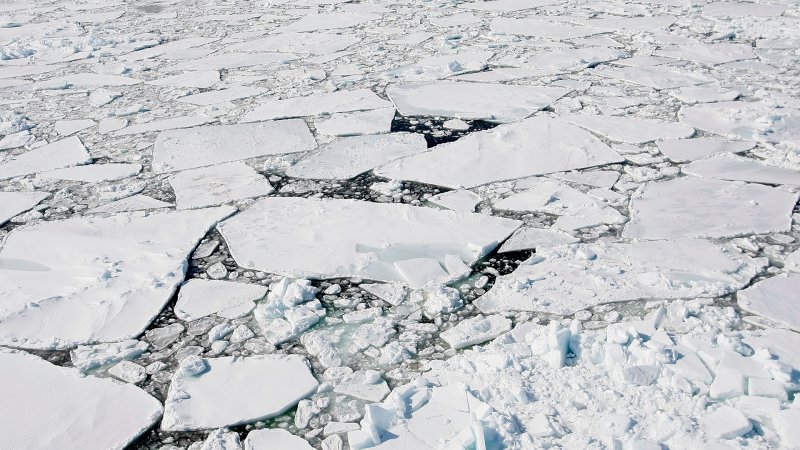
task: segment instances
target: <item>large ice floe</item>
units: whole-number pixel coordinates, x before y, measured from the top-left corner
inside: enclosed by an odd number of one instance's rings
[[[279,415],[316,390],[318,383],[300,356],[265,355],[245,358],[228,357],[203,359],[195,356],[189,356],[182,361],[172,380],[165,404],[164,415],[161,425],[162,430],[191,430],[215,428],[246,423]],[[263,386],[257,390],[252,388],[256,386]]]
[[[446,211],[403,205],[376,204],[353,200],[285,198],[267,198],[260,201],[247,210],[220,224],[219,229],[231,248],[232,255],[242,267],[297,277],[328,278],[353,276],[382,281],[405,281],[415,284],[448,280],[452,274],[447,270],[446,258],[454,258],[469,266],[488,253],[519,226],[519,221],[469,213]]]
[[[106,379],[83,377],[77,369],[59,367],[37,357],[23,352],[0,349],[0,361],[5,372],[0,387],[4,407],[0,411],[0,417],[5,425],[0,430],[0,437],[3,447],[21,449],[57,448],[62,449],[122,449],[159,420],[163,409],[159,401],[135,386]]]
[[[620,162],[624,159],[604,143],[579,127],[559,120],[542,117],[534,117],[523,121],[472,134],[455,142],[439,145],[428,152],[400,159],[377,169],[376,174],[394,179],[410,180],[450,187],[472,187],[493,182]]]
[[[188,255],[208,229],[233,212],[230,207],[148,215],[126,213],[109,217],[77,218],[39,223],[15,229],[6,238],[0,253],[0,344],[30,348],[67,348],[80,343],[118,340],[139,335],[168,301],[176,287],[183,279]]]
[[[510,274],[499,277],[493,289],[476,301],[477,305],[485,313],[510,310],[548,312],[559,314],[568,314],[597,304],[653,298],[719,297],[746,286],[751,279],[765,267],[766,261],[739,254],[732,248],[727,248],[706,240],[692,239],[663,240],[627,243],[604,239],[588,244],[570,244],[537,249],[537,253]]]

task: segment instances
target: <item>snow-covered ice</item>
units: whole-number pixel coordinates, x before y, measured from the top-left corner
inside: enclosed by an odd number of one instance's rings
[[[213,314],[225,314],[226,310],[239,308],[243,305],[252,305],[251,309],[255,307],[254,301],[259,300],[267,294],[267,288],[262,286],[218,280],[192,279],[180,286],[177,302],[174,308],[177,317],[185,321],[192,321]]]
[[[244,358],[228,357],[202,359],[204,366],[201,370],[183,370],[183,362],[172,380],[166,400],[161,428],[166,431],[208,429],[247,423],[276,416],[290,408],[316,390],[318,384],[301,357],[296,355],[263,355]]]
[[[0,226],[10,219],[19,214],[29,210],[34,207],[47,197],[49,197],[49,193],[30,191],[25,192],[0,192]]]
[[[797,303],[796,290],[800,284],[800,275],[793,275],[786,276],[777,276],[766,279],[738,292],[737,297],[738,304],[742,309],[762,316],[796,331],[800,330],[800,314]]]
[[[244,267],[297,277],[328,278],[346,276],[360,276],[367,279],[383,281],[408,281],[397,266],[405,261],[424,259],[439,265],[441,271],[447,255],[458,257],[466,264],[471,264],[488,253],[519,226],[518,221],[468,213],[447,211],[403,205],[376,204],[352,200],[285,198],[267,198],[260,201],[247,210],[222,223],[218,227],[231,249],[232,256]]]
[[[267,179],[242,162],[230,162],[207,167],[203,167],[182,171],[173,176],[168,180],[176,195],[177,209],[190,209],[222,204],[241,199],[264,196],[274,191]]]

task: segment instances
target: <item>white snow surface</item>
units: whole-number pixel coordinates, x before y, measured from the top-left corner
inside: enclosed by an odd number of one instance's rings
[[[122,449],[159,420],[163,409],[160,402],[136,386],[91,376],[84,377],[75,369],[56,366],[40,358],[23,352],[0,349],[0,362],[5,371],[0,388],[4,406],[0,411],[0,418],[4,425],[0,431],[0,439],[5,447],[23,450],[49,448],[84,450]]]
[[[285,198],[267,198],[259,201],[249,209],[220,224],[218,228],[227,241],[234,259],[244,267],[295,277],[326,278],[346,276],[356,276],[379,281],[408,281],[395,265],[404,261],[422,258],[442,266],[448,254],[457,257],[467,264],[471,264],[492,250],[519,226],[518,221],[475,214],[401,205],[377,204],[353,200]]]

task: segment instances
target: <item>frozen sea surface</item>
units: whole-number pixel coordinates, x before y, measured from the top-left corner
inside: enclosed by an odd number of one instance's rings
[[[800,449],[800,209],[800,6],[795,2],[655,0],[606,1],[546,0],[273,0],[253,2],[7,0],[0,4],[0,404],[0,449],[256,450],[579,449]]]

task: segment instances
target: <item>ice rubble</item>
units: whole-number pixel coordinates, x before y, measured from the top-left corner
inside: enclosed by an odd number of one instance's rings
[[[492,289],[475,302],[483,313],[510,311],[531,311],[567,314],[598,304],[651,298],[719,297],[746,286],[749,281],[765,267],[766,261],[735,253],[732,248],[697,239],[679,239],[625,243],[606,238],[590,244],[581,243],[537,248],[537,253],[510,274],[498,277]]]
[[[796,290],[800,284],[800,275],[793,274],[788,276],[776,276],[761,281],[737,293],[737,300],[740,307],[744,310],[757,314],[796,331],[800,331],[800,313],[796,299]]]
[[[227,311],[251,310],[255,308],[255,301],[264,297],[267,293],[267,288],[259,285],[218,280],[192,279],[180,286],[177,302],[174,307],[175,315],[180,319],[186,321],[192,321],[213,314],[227,316]]]
[[[391,179],[410,180],[455,188],[462,187],[472,187],[492,182],[602,165],[623,161],[622,157],[589,133],[574,125],[558,120],[542,117],[533,117],[517,123],[499,126],[494,129],[473,133],[454,142],[440,145],[425,153],[401,159],[377,169],[374,173]]]
[[[29,210],[37,205],[50,195],[48,193],[31,191],[13,192],[0,191],[0,226],[15,216]]]
[[[12,178],[30,174],[88,163],[92,160],[89,154],[78,137],[74,136],[29,150],[13,158],[3,161],[0,165],[0,179]]]
[[[233,212],[230,207],[147,215],[127,213],[107,217],[75,218],[58,221],[42,222],[14,229],[6,238],[0,251],[0,341],[3,345],[30,348],[67,348],[82,343],[120,340],[140,334],[168,301],[177,285],[183,280],[187,257],[201,237],[217,222]]]
[[[175,373],[167,395],[161,429],[168,431],[208,429],[247,423],[279,415],[316,390],[318,383],[309,370],[303,358],[297,355],[261,355],[244,358],[231,357],[207,358],[189,357],[181,362],[181,367]],[[257,390],[252,386],[261,386]]]
[[[611,225],[624,223],[627,219],[620,212],[601,201],[577,190],[565,184],[549,180],[541,180],[538,184],[524,191],[514,194],[494,203],[494,209],[518,211],[533,211],[542,212],[559,216],[552,227],[565,231],[569,231],[606,224]]]
[[[648,183],[634,193],[630,205],[631,216],[623,231],[623,237],[643,239],[665,239],[685,237],[703,237],[710,238],[785,231],[791,229],[791,213],[798,198],[796,194],[760,185],[723,181],[689,176],[669,180]],[[696,213],[704,210],[704,214]]]
[[[268,155],[302,152],[314,149],[316,143],[306,124],[300,119],[250,124],[240,124],[198,127],[164,131],[159,134],[153,150],[153,170],[157,173],[161,173],[195,168]]]
[[[559,98],[569,93],[569,89],[559,87],[537,86],[522,86],[494,83],[442,82],[395,85],[388,86],[386,93],[402,115],[409,115],[457,117],[463,119],[480,119],[498,122],[513,122],[523,119],[544,108]]]
[[[301,160],[286,170],[286,174],[292,177],[314,179],[348,179],[402,157],[414,155],[427,150],[427,145],[423,135],[416,133],[390,133],[392,134],[345,137],[338,139],[323,147],[321,151],[305,159]]]
[[[5,447],[17,449],[34,449],[51,448],[84,450],[122,449],[158,421],[162,413],[162,406],[157,400],[135,386],[110,380],[83,376],[75,369],[59,367],[32,355],[0,348],[0,363],[4,370],[3,381],[0,385],[0,395],[3,399],[4,407],[0,409],[0,420],[5,424],[0,431],[0,439]]]
[[[360,276],[367,279],[383,281],[404,281],[421,278],[426,281],[431,280],[429,272],[419,273],[416,268],[418,263],[429,262],[439,267],[440,273],[449,274],[443,268],[448,254],[470,265],[489,252],[519,226],[518,221],[475,214],[437,210],[406,205],[378,204],[352,200],[287,198],[267,198],[259,201],[247,210],[220,224],[218,228],[228,243],[233,257],[241,266],[294,277],[330,278],[344,276]],[[401,268],[405,262],[413,262],[405,273]]]
[[[318,290],[309,284],[309,280],[297,280],[293,281],[285,277],[278,282],[271,286],[266,302],[260,304],[255,308],[254,316],[265,338],[271,343],[276,345],[296,338],[319,321],[327,313],[320,302],[314,298]]]
[[[170,178],[169,182],[175,194],[178,209],[191,209],[222,204],[247,198],[264,196],[271,193],[273,189],[268,180],[253,169],[242,162],[230,162],[207,167],[203,167],[182,171]]]

